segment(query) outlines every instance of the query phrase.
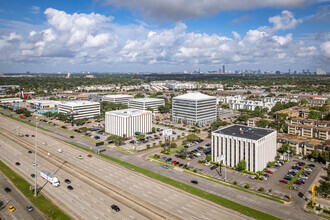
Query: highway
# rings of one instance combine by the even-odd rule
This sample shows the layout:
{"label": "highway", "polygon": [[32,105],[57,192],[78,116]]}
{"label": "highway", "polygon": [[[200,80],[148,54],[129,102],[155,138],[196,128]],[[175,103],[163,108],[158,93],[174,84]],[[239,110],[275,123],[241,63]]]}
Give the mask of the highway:
{"label": "highway", "polygon": [[[39,158],[38,167],[39,171],[43,168],[55,174],[60,180],[63,185],[57,188],[52,186],[39,178],[37,183],[41,186],[46,185],[42,190],[56,199],[55,203],[62,203],[59,207],[65,206],[68,213],[74,212],[74,218],[87,219],[103,219],[111,215],[115,215],[111,218],[121,219],[125,217],[141,219],[145,217],[155,219],[165,218],[170,219],[212,219],[221,217],[223,219],[247,219],[248,217],[241,214],[208,201],[192,195],[137,173],[126,168],[97,157],[88,158],[86,152],[71,146],[50,136],[46,132],[39,130],[38,135]],[[24,178],[29,179],[32,185],[33,180],[30,176],[34,169],[32,163],[33,159],[33,155],[27,153],[27,149],[33,149],[34,145],[34,139],[31,135],[35,133],[35,129],[28,125],[0,116],[1,123],[0,127],[2,135],[0,137],[2,147],[1,151],[6,153],[0,155],[1,160],[15,168]],[[71,179],[74,190],[68,191],[63,180],[67,178]],[[120,212],[113,214],[110,209],[110,204],[116,204],[121,208]],[[17,131],[23,134],[29,134],[31,137],[20,137],[16,135]],[[14,166],[16,161],[21,162],[21,166]],[[63,151],[63,153],[56,152],[60,147]],[[78,159],[77,155],[82,155],[84,159]],[[48,152],[52,155],[50,157],[46,156]],[[114,197],[118,201],[113,201]]]}

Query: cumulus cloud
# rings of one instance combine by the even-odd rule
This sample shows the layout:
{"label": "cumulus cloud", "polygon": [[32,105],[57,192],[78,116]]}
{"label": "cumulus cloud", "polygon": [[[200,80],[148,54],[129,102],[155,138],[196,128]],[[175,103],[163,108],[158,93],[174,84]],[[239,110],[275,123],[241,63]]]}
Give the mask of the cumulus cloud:
{"label": "cumulus cloud", "polygon": [[315,0],[253,0],[202,0],[165,0],[134,0],[136,1],[128,0],[98,0],[100,1],[113,6],[118,7],[124,7],[134,12],[139,12],[144,16],[150,18],[157,19],[182,20],[188,18],[195,18],[206,17],[212,15],[221,11],[232,10],[247,10],[252,9],[269,7],[280,8],[290,8],[299,7],[315,1]]}
{"label": "cumulus cloud", "polygon": [[119,65],[125,67],[129,65],[138,66],[144,71],[157,66],[175,66],[179,69],[182,65],[188,67],[204,65],[212,68],[224,64],[242,65],[249,64],[268,66],[276,65],[281,66],[299,62],[308,65],[314,64],[317,59],[325,66],[329,68],[330,44],[328,33],[320,33],[317,37],[323,41],[315,41],[313,46],[310,42],[296,41],[291,33],[284,35],[278,35],[276,31],[295,27],[300,21],[294,18],[292,12],[286,11],[269,19],[270,26],[262,27],[239,34],[233,30],[232,36],[212,34],[188,32],[186,24],[178,21],[172,28],[152,28],[141,25],[120,25],[113,22],[113,17],[92,13],[88,14],[80,13],[69,14],[63,11],[49,8],[44,13],[48,20],[42,30],[30,28],[29,32],[21,33],[13,33],[0,32],[0,67],[11,66],[15,63],[19,63],[23,66],[33,63],[38,67],[42,63],[56,66],[56,70],[65,64],[78,67],[84,66]]}

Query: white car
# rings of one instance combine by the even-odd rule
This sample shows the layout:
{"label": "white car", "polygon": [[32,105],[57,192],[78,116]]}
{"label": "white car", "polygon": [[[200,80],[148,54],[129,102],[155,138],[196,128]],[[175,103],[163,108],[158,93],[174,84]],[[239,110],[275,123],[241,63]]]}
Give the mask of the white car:
{"label": "white car", "polygon": [[46,142],[42,142],[43,145],[47,145],[47,143]]}
{"label": "white car", "polygon": [[62,149],[58,149],[58,152],[61,153],[64,151]]}
{"label": "white car", "polygon": [[77,158],[79,159],[83,159],[84,158],[80,155],[79,154]]}
{"label": "white car", "polygon": [[251,179],[255,179],[256,177],[256,175],[254,175],[250,176]]}
{"label": "white car", "polygon": [[305,168],[304,171],[312,172],[313,170],[310,168]]}
{"label": "white car", "polygon": [[208,166],[210,165],[210,162],[206,162],[205,165]]}
{"label": "white car", "polygon": [[35,166],[36,166],[36,164],[33,160],[32,165]]}
{"label": "white car", "polygon": [[308,177],[304,175],[299,175],[299,178],[308,179]]}

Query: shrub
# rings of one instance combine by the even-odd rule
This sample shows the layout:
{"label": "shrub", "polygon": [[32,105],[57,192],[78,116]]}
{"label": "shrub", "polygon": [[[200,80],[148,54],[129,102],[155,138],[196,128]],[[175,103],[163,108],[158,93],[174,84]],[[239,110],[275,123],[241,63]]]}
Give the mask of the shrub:
{"label": "shrub", "polygon": [[206,161],[202,160],[198,160],[198,163],[204,163]]}
{"label": "shrub", "polygon": [[250,185],[249,187],[249,184],[246,184],[244,187],[244,188],[249,189]]}
{"label": "shrub", "polygon": [[146,145],[147,149],[150,149],[150,144],[148,144]]}
{"label": "shrub", "polygon": [[197,171],[197,169],[195,169],[192,171],[196,173]]}
{"label": "shrub", "polygon": [[262,177],[259,177],[260,180],[264,180],[264,177],[260,176]]}
{"label": "shrub", "polygon": [[261,186],[259,189],[260,192],[263,192],[264,190],[263,186],[262,188]]}
{"label": "shrub", "polygon": [[237,181],[234,181],[233,184],[236,185],[237,185]]}
{"label": "shrub", "polygon": [[161,153],[165,153],[165,150],[161,150]]}
{"label": "shrub", "polygon": [[160,155],[156,154],[154,154],[153,157],[157,159],[161,158],[160,157]]}
{"label": "shrub", "polygon": [[188,166],[186,166],[186,168],[188,171],[190,167]]}

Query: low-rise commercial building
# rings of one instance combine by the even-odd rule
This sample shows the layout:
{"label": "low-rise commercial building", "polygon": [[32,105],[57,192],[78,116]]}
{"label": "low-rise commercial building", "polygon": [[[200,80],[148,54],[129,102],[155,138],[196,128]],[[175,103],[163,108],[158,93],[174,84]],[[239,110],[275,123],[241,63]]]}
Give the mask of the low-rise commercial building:
{"label": "low-rise commercial building", "polygon": [[91,118],[96,117],[94,116],[100,115],[100,103],[96,102],[86,101],[69,101],[65,102],[61,102],[58,107],[58,112],[61,113],[72,115],[74,119]]}
{"label": "low-rise commercial building", "polygon": [[23,99],[17,98],[2,98],[4,99],[0,99],[0,103],[19,103],[25,101]]}
{"label": "low-rise commercial building", "polygon": [[103,96],[102,100],[105,101],[116,103],[118,103],[128,105],[129,100],[133,100],[134,98],[134,96],[130,95],[117,94],[115,95],[109,95]]}
{"label": "low-rise commercial building", "polygon": [[142,110],[147,110],[148,106],[149,107],[154,110],[153,111],[154,113],[158,112],[158,107],[162,105],[165,105],[165,103],[164,99],[152,98],[137,98],[139,99],[135,99],[129,100],[128,105],[129,108],[137,109]]}
{"label": "low-rise commercial building", "polygon": [[197,124],[203,126],[216,121],[217,116],[217,112],[216,97],[207,95],[197,92],[189,93],[172,98],[172,121],[180,123],[189,124]]}
{"label": "low-rise commercial building", "polygon": [[126,137],[134,136],[137,132],[142,133],[146,133],[152,131],[152,112],[148,111],[133,109],[125,109],[121,110],[106,112],[105,119],[105,131],[111,134],[122,136],[128,136]]}
{"label": "low-rise commercial building", "polygon": [[216,131],[212,132],[211,149],[211,155],[212,161],[217,162],[217,158],[222,155],[226,156],[225,157],[225,161],[223,163],[231,167],[236,167],[241,160],[245,160],[247,165],[246,169],[250,171],[256,172],[262,170],[266,167],[268,162],[273,161],[276,155],[276,138],[277,134],[276,130],[261,128],[251,127],[240,125],[231,125],[231,126],[220,129]]}

